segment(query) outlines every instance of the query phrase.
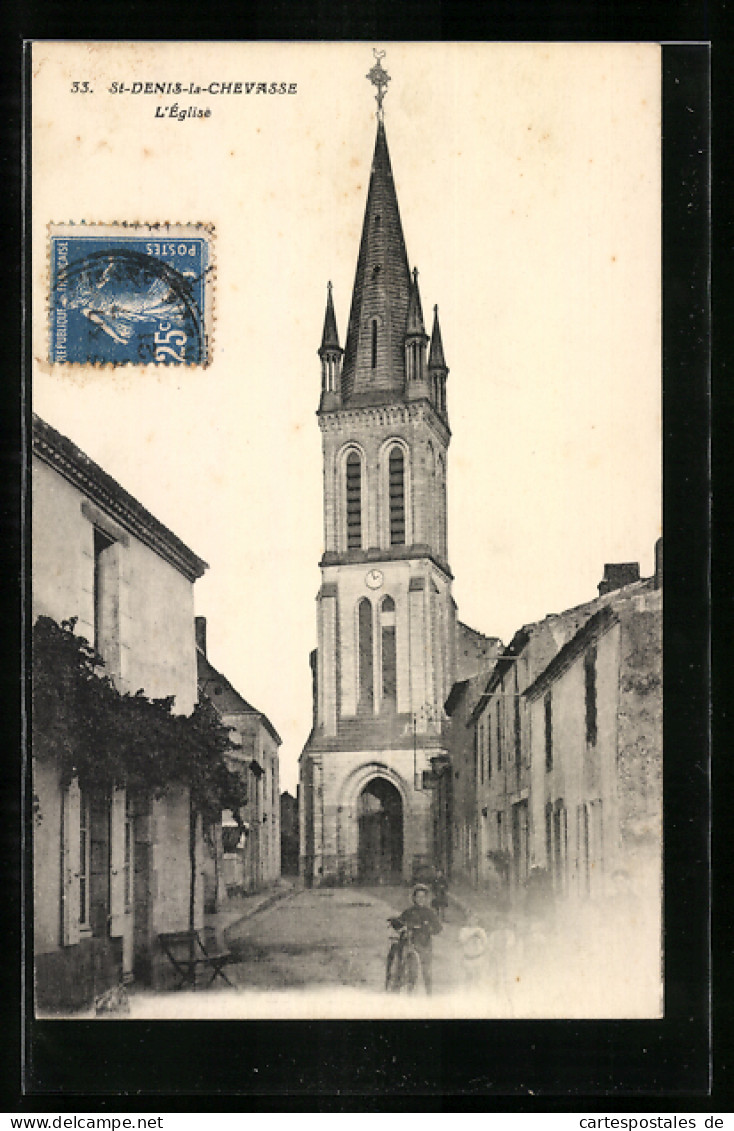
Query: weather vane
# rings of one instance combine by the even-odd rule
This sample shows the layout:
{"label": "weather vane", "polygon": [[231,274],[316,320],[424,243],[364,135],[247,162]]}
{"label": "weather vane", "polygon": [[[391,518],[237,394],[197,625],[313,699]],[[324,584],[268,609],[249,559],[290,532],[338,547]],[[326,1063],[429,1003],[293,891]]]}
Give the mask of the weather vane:
{"label": "weather vane", "polygon": [[382,104],[390,77],[383,67],[381,61],[384,57],[386,53],[373,48],[373,52],[376,62],[366,76],[377,89],[376,100],[378,105],[377,116],[380,122],[383,118],[383,113]]}

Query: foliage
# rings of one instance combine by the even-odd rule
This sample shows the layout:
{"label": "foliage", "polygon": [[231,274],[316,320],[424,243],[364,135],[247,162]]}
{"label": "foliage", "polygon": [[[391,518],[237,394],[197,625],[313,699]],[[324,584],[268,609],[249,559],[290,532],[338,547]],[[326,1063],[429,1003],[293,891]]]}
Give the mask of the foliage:
{"label": "foliage", "polygon": [[107,790],[119,785],[161,796],[173,783],[189,786],[194,807],[212,820],[223,807],[237,812],[245,800],[245,783],[227,767],[225,756],[233,747],[226,729],[208,700],[198,704],[189,716],[173,713],[174,697],[150,699],[140,689],[134,694],[121,694],[104,671],[104,662],[85,638],[75,634],[75,619],[58,624],[49,617],[39,617],[33,629],[32,697],[34,754],[38,757],[57,757],[66,783],[76,776],[85,787]]}

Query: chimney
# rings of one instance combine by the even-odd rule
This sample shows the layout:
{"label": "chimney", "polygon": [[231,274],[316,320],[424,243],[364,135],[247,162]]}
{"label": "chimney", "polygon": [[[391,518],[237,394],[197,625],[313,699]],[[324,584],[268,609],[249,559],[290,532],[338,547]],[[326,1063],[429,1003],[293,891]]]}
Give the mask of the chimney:
{"label": "chimney", "polygon": [[604,567],[604,575],[602,580],[598,585],[599,597],[603,595],[640,580],[640,568],[638,562],[627,562],[625,563],[606,563]]}
{"label": "chimney", "polygon": [[663,580],[663,540],[661,536],[655,543],[655,567],[654,584],[656,589],[662,588]]}
{"label": "chimney", "polygon": [[202,616],[195,616],[195,626],[196,646],[203,654],[205,658],[207,653],[206,636],[206,617]]}

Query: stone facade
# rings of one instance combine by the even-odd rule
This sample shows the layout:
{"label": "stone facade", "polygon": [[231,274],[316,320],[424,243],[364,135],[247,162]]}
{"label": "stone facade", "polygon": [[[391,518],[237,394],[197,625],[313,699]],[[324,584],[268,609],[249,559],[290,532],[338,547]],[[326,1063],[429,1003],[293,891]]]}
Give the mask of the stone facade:
{"label": "stone facade", "polygon": [[[190,828],[188,791],[173,787],[160,799],[115,790],[110,797],[85,792],[75,780],[64,787],[56,761],[34,759],[33,786],[40,814],[34,828],[34,944],[38,1009],[71,1009],[90,1004],[92,998],[122,979],[158,977],[156,934],[189,926]],[[148,697],[175,696],[175,711],[188,715],[197,701],[193,584],[207,566],[77,447],[37,417],[33,420],[32,619],[45,615],[58,622],[77,617],[75,632],[95,643],[118,690],[135,692],[140,687]],[[195,876],[195,919],[203,923],[202,876]],[[197,827],[198,848],[201,853],[201,830]]]}
{"label": "stone facade", "polygon": [[652,892],[659,893],[662,816],[662,749],[661,592],[650,587],[621,597],[595,614],[560,653],[527,691],[533,736],[533,857],[538,864],[550,871],[556,891],[573,895],[604,894],[616,869],[652,881]]}
{"label": "stone facade", "polygon": [[449,847],[446,858],[453,877],[504,892],[507,899],[520,901],[531,869],[547,871],[557,895],[587,895],[603,891],[615,869],[629,868],[652,877],[653,891],[659,882],[662,749],[661,624],[661,577],[610,587],[610,582],[640,575],[635,562],[620,568],[607,564],[599,598],[520,629],[485,678],[456,684],[446,705],[454,730],[436,797],[436,819],[446,826],[438,833]]}

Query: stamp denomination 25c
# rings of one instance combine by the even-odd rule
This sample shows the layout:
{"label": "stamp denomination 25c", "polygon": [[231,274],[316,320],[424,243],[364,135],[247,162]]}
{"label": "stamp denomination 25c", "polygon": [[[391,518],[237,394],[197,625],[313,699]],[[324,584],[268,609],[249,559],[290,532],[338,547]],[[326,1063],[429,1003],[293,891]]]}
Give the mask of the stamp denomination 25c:
{"label": "stamp denomination 25c", "polygon": [[77,365],[144,365],[153,364],[206,366],[211,360],[211,329],[213,317],[213,226],[201,224],[159,225],[153,224],[49,224],[49,361]]}

